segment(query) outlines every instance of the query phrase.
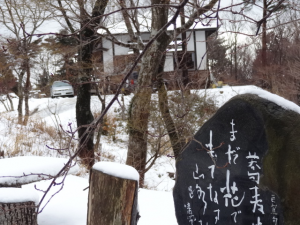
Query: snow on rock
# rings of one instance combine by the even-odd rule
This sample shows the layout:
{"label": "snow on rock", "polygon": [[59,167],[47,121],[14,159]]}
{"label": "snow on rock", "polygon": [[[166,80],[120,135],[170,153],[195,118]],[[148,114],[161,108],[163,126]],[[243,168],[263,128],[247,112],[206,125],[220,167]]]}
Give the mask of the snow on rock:
{"label": "snow on rock", "polygon": [[204,91],[202,89],[200,92],[202,95],[205,91],[208,95],[208,96],[213,97],[217,106],[220,107],[228,101],[233,97],[237,95],[246,94],[254,94],[269,101],[273,102],[287,110],[291,110],[300,113],[300,107],[296,104],[282,97],[275,94],[273,94],[260,88],[255,86],[250,85],[248,86],[223,86],[222,88],[208,89]]}
{"label": "snow on rock", "polygon": [[245,93],[254,94],[258,95],[260,97],[275,103],[276,104],[282,107],[287,110],[291,110],[300,114],[300,107],[296,104],[282,97],[275,94],[273,94],[267,91],[263,90],[259,88],[255,89],[254,88],[248,91],[245,91]]}
{"label": "snow on rock", "polygon": [[[23,156],[19,157],[15,157],[11,158],[0,159],[0,183],[1,185],[5,184],[9,185],[20,184],[26,184],[32,182],[49,178],[48,176],[37,175],[40,174],[46,174],[51,176],[55,176],[61,169],[67,163],[68,159],[64,158],[42,157],[36,156]],[[74,166],[70,168],[69,174],[75,174],[79,172],[79,166],[73,163]],[[36,175],[29,175],[34,174]]]}
{"label": "snow on rock", "polygon": [[31,201],[36,203],[35,204],[36,206],[39,202],[39,197],[36,191],[32,190],[25,189],[19,188],[0,188],[0,203],[16,203],[27,202]]}
{"label": "snow on rock", "polygon": [[137,171],[137,170],[130,166],[113,162],[97,162],[93,167],[94,170],[97,170],[106,174],[124,179],[134,180],[138,181],[139,179],[139,175]]}

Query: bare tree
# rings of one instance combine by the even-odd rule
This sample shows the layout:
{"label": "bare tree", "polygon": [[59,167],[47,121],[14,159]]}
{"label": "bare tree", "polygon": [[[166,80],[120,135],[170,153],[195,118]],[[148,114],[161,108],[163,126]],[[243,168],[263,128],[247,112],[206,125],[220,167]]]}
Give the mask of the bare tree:
{"label": "bare tree", "polygon": [[[146,169],[147,149],[147,137],[148,121],[150,110],[150,100],[152,92],[152,80],[156,78],[159,73],[161,62],[163,62],[164,54],[170,42],[183,32],[193,25],[195,19],[212,9],[217,1],[218,0],[213,0],[203,7],[198,7],[195,5],[196,9],[190,16],[188,21],[181,27],[175,29],[173,33],[167,32],[166,28],[172,24],[176,24],[176,20],[182,9],[187,3],[187,1],[183,1],[175,7],[175,11],[171,19],[169,21],[169,7],[172,7],[169,1],[162,1],[152,0],[151,5],[152,21],[150,29],[150,37],[155,38],[143,56],[141,60],[138,83],[135,93],[130,106],[128,123],[129,129],[129,138],[127,159],[126,163],[132,166],[138,170],[140,174],[140,185],[143,186],[145,169]],[[175,152],[175,156],[179,154],[179,152]],[[135,46],[137,49],[139,46]]]}
{"label": "bare tree", "polygon": [[[82,159],[83,164],[88,168],[91,168],[94,163],[94,148],[93,135],[89,136],[88,141],[86,134],[87,127],[94,119],[90,107],[90,100],[91,78],[93,68],[92,63],[92,55],[95,50],[100,47],[101,40],[97,34],[97,29],[101,24],[106,6],[108,1],[97,0],[90,3],[90,4],[82,0],[78,0],[75,4],[74,2],[57,0],[56,4],[52,4],[52,7],[60,12],[65,21],[65,23],[72,34],[78,33],[77,37],[78,39],[78,60],[77,64],[78,72],[78,87],[76,107],[76,115],[79,138],[79,145],[84,145],[84,147],[79,154]],[[75,27],[72,22],[72,21],[76,20]],[[73,15],[69,14],[73,11]]]}
{"label": "bare tree", "polygon": [[223,78],[224,79],[229,78],[233,75],[231,74],[233,65],[232,59],[234,58],[233,54],[231,51],[230,46],[225,38],[218,36],[216,35],[218,34],[214,34],[209,38],[208,43],[208,47],[207,52],[208,58],[209,72],[213,74],[214,78],[218,79],[219,80]]}
{"label": "bare tree", "polygon": [[246,6],[251,7],[256,6],[256,8],[261,9],[262,13],[262,20],[258,21],[257,24],[258,25],[257,32],[258,33],[260,29],[260,27],[262,28],[261,37],[261,43],[262,47],[261,52],[261,63],[263,67],[267,66],[268,65],[267,56],[267,22],[269,18],[270,20],[270,16],[277,16],[281,14],[283,9],[288,6],[285,4],[285,0],[261,0],[263,6],[259,5],[260,1],[256,2],[257,1],[246,0],[242,0],[245,2]]}
{"label": "bare tree", "polygon": [[[11,97],[10,98],[10,93],[12,89],[16,84],[16,80],[13,74],[12,68],[12,62],[8,59],[10,58],[8,53],[4,52],[0,52],[0,90],[1,98],[0,100],[2,104],[3,104],[7,111],[13,111],[14,109],[13,103]],[[5,103],[7,99],[9,101],[9,105],[6,105]]]}
{"label": "bare tree", "polygon": [[[143,185],[143,179],[146,166],[147,150],[147,138],[148,122],[150,110],[150,100],[152,92],[152,81],[157,79],[161,73],[160,68],[164,61],[164,58],[167,47],[172,40],[176,41],[176,37],[184,32],[193,25],[196,18],[198,23],[204,23],[205,19],[209,20],[219,13],[219,9],[214,7],[218,1],[208,1],[205,6],[204,3],[200,6],[193,3],[189,3],[193,10],[189,15],[180,14],[185,16],[189,19],[184,23],[182,27],[176,28],[176,20],[182,10],[188,2],[183,0],[180,4],[172,5],[168,2],[158,2],[154,0],[148,6],[139,6],[142,8],[151,8],[151,13],[152,22],[149,28],[151,41],[145,46],[141,41],[139,28],[140,24],[136,24],[135,14],[130,12],[137,9],[138,5],[133,8],[133,4],[127,5],[122,2],[120,3],[127,30],[131,37],[131,42],[136,44],[122,43],[113,37],[107,28],[107,33],[111,35],[110,40],[118,44],[128,47],[130,46],[136,53],[139,50],[144,50],[140,63],[138,84],[129,109],[129,117],[128,121],[129,133],[129,139],[127,160],[127,164],[135,167],[139,172],[141,176],[140,184]],[[175,143],[179,143],[179,141],[174,141],[175,157],[179,154],[181,147],[175,147]],[[173,32],[166,31],[166,28],[172,24],[175,26]],[[169,135],[176,133],[174,126],[170,126]],[[162,115],[167,116],[168,110],[162,108]],[[230,5],[222,10],[230,9],[234,5]],[[166,102],[167,98],[164,98],[164,105],[167,106]],[[247,16],[241,10],[243,18]],[[169,10],[173,13],[169,15]],[[165,119],[170,121],[170,117]],[[251,21],[256,22],[253,18]],[[131,28],[135,27],[135,31]],[[172,123],[168,122],[169,126]],[[236,5],[242,5],[241,3]]]}
{"label": "bare tree", "polygon": [[[31,35],[35,33],[50,16],[46,11],[43,4],[38,1],[34,1],[22,0],[18,1],[12,0],[1,0],[0,16],[0,23],[7,29],[7,38],[11,40],[9,44],[9,51],[15,56],[16,60],[19,60],[19,67],[17,71],[18,81],[18,95],[19,99],[18,108],[18,122],[26,124],[29,116],[29,108],[28,101],[31,84],[30,80],[31,76],[31,60],[35,55],[37,50],[38,40]],[[24,121],[22,121],[23,117],[22,109],[23,105],[23,98],[25,101],[25,114]],[[25,75],[26,73],[26,81],[23,80]]]}

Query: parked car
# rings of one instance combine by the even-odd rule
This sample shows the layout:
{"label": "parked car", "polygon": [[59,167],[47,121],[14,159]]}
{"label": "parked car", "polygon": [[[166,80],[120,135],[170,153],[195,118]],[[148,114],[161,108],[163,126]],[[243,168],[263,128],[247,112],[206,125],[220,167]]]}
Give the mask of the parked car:
{"label": "parked car", "polygon": [[63,96],[68,96],[73,97],[74,95],[74,90],[71,84],[67,80],[63,80],[61,81],[54,81],[51,87],[50,94],[51,94],[51,98]]}

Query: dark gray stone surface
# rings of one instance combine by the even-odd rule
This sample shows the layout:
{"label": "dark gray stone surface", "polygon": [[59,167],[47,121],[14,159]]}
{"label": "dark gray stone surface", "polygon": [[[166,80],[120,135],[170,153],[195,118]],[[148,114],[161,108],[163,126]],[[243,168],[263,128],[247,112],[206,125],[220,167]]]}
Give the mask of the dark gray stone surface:
{"label": "dark gray stone surface", "polygon": [[[215,224],[228,225],[235,224],[242,225],[294,225],[299,224],[300,182],[299,154],[300,138],[300,131],[299,127],[300,115],[282,108],[274,103],[260,98],[255,95],[242,95],[234,98],[227,103],[208,121],[202,127],[195,135],[193,140],[187,145],[179,157],[176,164],[176,182],[173,193],[177,220],[179,225],[193,224],[204,225],[211,225]],[[298,188],[292,183],[299,183]]]}

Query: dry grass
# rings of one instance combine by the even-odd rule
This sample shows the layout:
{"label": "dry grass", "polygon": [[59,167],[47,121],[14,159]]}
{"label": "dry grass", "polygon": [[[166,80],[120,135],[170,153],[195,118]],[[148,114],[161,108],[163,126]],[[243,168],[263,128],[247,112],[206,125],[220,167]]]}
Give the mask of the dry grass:
{"label": "dry grass", "polygon": [[47,126],[45,121],[30,120],[32,121],[30,121],[31,123],[31,131],[34,132],[40,132],[48,134],[51,138],[55,139],[57,135],[57,131],[54,127],[50,126]]}
{"label": "dry grass", "polygon": [[30,117],[27,126],[17,124],[17,120],[3,113],[0,120],[4,125],[2,135],[8,137],[7,139],[0,139],[0,150],[4,152],[3,157],[26,156],[34,155],[35,156],[47,156],[64,157],[65,153],[61,151],[52,150],[47,147],[47,145],[52,148],[59,149],[63,149],[69,146],[72,151],[74,149],[76,144],[74,140],[70,140],[70,137],[66,133],[61,130],[58,130],[51,126],[48,126],[44,120],[35,119]]}

